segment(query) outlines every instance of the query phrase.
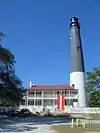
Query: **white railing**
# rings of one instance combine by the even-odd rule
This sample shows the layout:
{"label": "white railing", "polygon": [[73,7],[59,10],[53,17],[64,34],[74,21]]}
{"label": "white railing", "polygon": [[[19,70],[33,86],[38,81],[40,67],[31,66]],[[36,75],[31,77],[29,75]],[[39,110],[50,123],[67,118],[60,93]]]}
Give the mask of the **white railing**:
{"label": "white railing", "polygon": [[[70,113],[74,114],[72,113],[79,114],[77,113],[82,114],[100,114],[100,108],[92,108],[88,107],[84,108],[80,108],[76,107],[75,109],[75,107],[71,107],[65,106],[65,108],[64,112]],[[42,111],[43,107],[44,106],[26,106],[22,105],[21,104],[20,109],[24,108],[28,108],[29,110],[33,112],[36,111]],[[56,111],[57,107],[55,106],[53,107],[51,106],[46,107],[51,110],[49,111]]]}
{"label": "white railing", "polygon": [[[47,98],[53,99],[57,99],[57,95],[43,95],[43,97],[41,96],[27,96],[28,99],[39,99],[37,98],[44,99],[49,99]],[[64,96],[65,98],[66,99],[78,99],[78,95],[68,95]]]}
{"label": "white railing", "polygon": [[85,114],[83,113],[92,114],[100,114],[100,108],[92,108],[88,107],[84,108],[78,108],[68,107],[67,110],[68,113],[81,113]]}

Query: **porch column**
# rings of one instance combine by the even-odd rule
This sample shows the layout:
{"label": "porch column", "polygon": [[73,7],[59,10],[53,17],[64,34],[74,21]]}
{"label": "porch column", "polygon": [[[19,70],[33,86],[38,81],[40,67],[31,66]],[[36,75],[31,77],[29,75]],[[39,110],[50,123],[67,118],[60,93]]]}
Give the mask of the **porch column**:
{"label": "porch column", "polygon": [[68,93],[69,99],[69,107],[70,105],[70,89],[69,91],[69,95]]}
{"label": "porch column", "polygon": [[55,112],[55,91],[53,91],[53,109]]}
{"label": "porch column", "polygon": [[42,105],[41,105],[43,108],[43,90],[42,93]]}
{"label": "porch column", "polygon": [[36,104],[36,91],[34,91],[34,108]]}
{"label": "porch column", "polygon": [[28,106],[28,96],[29,94],[27,90],[26,95],[26,106]]}

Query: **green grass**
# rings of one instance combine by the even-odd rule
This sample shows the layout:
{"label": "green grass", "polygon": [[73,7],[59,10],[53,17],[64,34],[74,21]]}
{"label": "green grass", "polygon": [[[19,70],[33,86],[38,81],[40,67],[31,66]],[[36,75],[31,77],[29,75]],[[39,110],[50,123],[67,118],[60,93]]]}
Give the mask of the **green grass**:
{"label": "green grass", "polygon": [[55,133],[100,133],[100,124],[92,124],[94,125],[90,125],[90,127],[88,126],[85,128],[81,127],[77,127],[71,128],[71,126],[66,125],[52,126],[51,129],[55,131],[57,132]]}
{"label": "green grass", "polygon": [[89,116],[93,119],[98,120],[100,120],[100,114],[90,114]]}
{"label": "green grass", "polygon": [[77,118],[82,117],[88,119],[100,120],[100,114],[71,114],[72,118],[73,117],[75,116],[76,118],[79,117]]}

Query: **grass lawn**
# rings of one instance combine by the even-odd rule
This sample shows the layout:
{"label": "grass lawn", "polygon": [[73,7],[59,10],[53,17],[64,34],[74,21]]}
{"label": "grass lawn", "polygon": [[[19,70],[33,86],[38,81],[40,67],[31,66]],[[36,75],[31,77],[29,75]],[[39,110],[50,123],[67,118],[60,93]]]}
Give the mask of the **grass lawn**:
{"label": "grass lawn", "polygon": [[91,114],[89,115],[92,119],[96,120],[100,120],[100,114]]}
{"label": "grass lawn", "polygon": [[87,119],[100,120],[100,114],[71,114],[71,116],[77,118],[78,117],[82,117]]}
{"label": "grass lawn", "polygon": [[90,125],[90,127],[88,126],[85,128],[81,127],[77,127],[71,128],[71,126],[65,125],[52,126],[51,129],[53,129],[53,130],[57,132],[55,133],[100,133],[100,124],[92,124],[94,125]]}

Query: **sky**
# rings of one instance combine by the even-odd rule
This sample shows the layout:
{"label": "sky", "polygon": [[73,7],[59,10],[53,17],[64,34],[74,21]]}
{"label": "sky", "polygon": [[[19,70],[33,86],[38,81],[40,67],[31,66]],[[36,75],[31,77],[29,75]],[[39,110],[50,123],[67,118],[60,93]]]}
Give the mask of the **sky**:
{"label": "sky", "polygon": [[26,88],[31,80],[35,84],[64,84],[69,83],[70,67],[70,35],[69,28],[70,18],[76,15],[79,19],[81,27],[81,35],[84,54],[85,64],[86,71],[91,71],[95,67],[100,66],[100,52],[99,54],[100,48],[100,0],[0,0],[0,30],[7,34],[4,40],[2,45],[7,48],[11,50],[15,56],[16,63],[15,66],[16,70],[16,74],[23,82],[23,84]]}

